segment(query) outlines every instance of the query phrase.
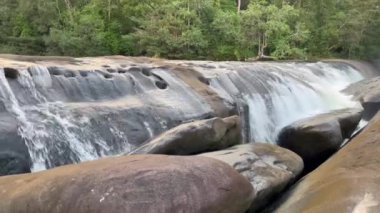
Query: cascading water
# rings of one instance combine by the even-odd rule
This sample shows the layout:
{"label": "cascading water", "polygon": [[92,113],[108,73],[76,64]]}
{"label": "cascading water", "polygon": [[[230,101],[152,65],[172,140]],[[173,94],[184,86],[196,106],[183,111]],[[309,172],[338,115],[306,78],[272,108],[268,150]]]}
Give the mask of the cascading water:
{"label": "cascading water", "polygon": [[231,102],[241,100],[248,105],[249,127],[249,135],[248,140],[252,142],[266,142],[275,143],[280,130],[293,122],[303,118],[341,108],[360,107],[358,103],[351,101],[349,97],[343,95],[340,91],[350,84],[364,79],[358,71],[347,65],[336,66],[322,62],[316,63],[259,63],[251,64],[230,62],[220,64],[219,68],[215,68],[213,71],[207,70],[202,66],[198,66],[197,70],[207,75],[211,80],[211,85],[218,94]]}
{"label": "cascading water", "polygon": [[[17,133],[23,137],[33,163],[32,171],[39,171],[61,165],[91,160],[106,156],[119,154],[130,151],[141,143],[173,126],[178,125],[181,120],[187,120],[204,117],[212,110],[193,92],[186,87],[184,83],[159,70],[154,71],[165,77],[174,89],[168,90],[155,89],[154,83],[142,76],[143,80],[132,80],[133,76],[125,73],[116,74],[114,78],[109,80],[109,87],[104,86],[102,92],[109,92],[111,97],[121,93],[119,100],[103,100],[103,94],[96,94],[90,99],[102,99],[97,101],[75,102],[60,102],[59,99],[66,100],[71,97],[76,97],[80,93],[84,94],[83,100],[88,99],[94,85],[88,91],[83,82],[79,85],[76,79],[63,76],[54,76],[45,66],[34,66],[26,70],[20,70],[20,76],[15,80],[6,79],[3,70],[0,79],[2,103],[6,103],[6,110],[17,118],[19,127]],[[131,92],[130,88],[122,92],[115,91],[117,86],[111,81],[117,81],[121,79],[120,85],[133,84],[135,92]],[[90,72],[95,80],[105,77],[94,72]],[[177,101],[190,103],[182,107],[177,107]],[[64,91],[54,94],[57,87],[61,87]],[[178,121],[170,119],[170,116],[182,119]],[[91,81],[91,77],[87,77],[80,80]],[[69,90],[78,90],[74,92]]]}
{"label": "cascading water", "polygon": [[[113,63],[113,67],[106,66],[99,68],[81,70],[80,66],[74,69],[37,65],[28,66],[19,70],[20,74],[17,79],[9,79],[5,77],[4,70],[0,70],[0,102],[6,112],[16,118],[18,127],[17,134],[23,137],[33,163],[33,172],[62,165],[96,159],[104,156],[115,155],[127,152],[166,130],[189,120],[207,118],[214,115],[213,109],[205,99],[168,68],[158,68],[153,64],[128,64]],[[322,63],[251,63],[229,62],[189,62],[174,61],[167,62],[194,69],[209,80],[209,86],[224,102],[227,108],[233,106],[243,106],[247,129],[249,134],[247,141],[275,143],[277,135],[281,128],[299,119],[330,110],[355,106],[356,104],[338,91],[363,78],[358,71],[347,65]],[[91,59],[83,59],[83,64],[92,63]]]}
{"label": "cascading water", "polygon": [[[54,157],[49,156],[54,152],[66,151],[65,155],[69,162],[76,162],[90,160],[97,158],[96,152],[92,142],[87,141],[86,134],[76,134],[75,131],[81,130],[81,126],[77,125],[83,121],[78,120],[74,124],[70,111],[65,110],[63,104],[58,102],[52,103],[47,102],[44,96],[39,93],[36,87],[49,87],[52,83],[48,70],[44,67],[38,66],[21,72],[18,81],[21,87],[25,89],[29,96],[33,101],[35,105],[30,105],[20,106],[20,104],[4,76],[2,74],[1,83],[6,86],[9,99],[6,101],[12,105],[8,109],[16,116],[19,122],[19,134],[23,137],[30,152],[31,157],[33,161],[33,166],[32,170],[37,171],[52,167],[54,162],[49,161]],[[109,149],[103,141],[96,140],[95,142],[105,150]],[[65,143],[59,143],[61,138]],[[64,149],[64,146],[68,146],[68,149]],[[59,153],[54,153],[58,157]],[[82,125],[86,125],[84,121]]]}

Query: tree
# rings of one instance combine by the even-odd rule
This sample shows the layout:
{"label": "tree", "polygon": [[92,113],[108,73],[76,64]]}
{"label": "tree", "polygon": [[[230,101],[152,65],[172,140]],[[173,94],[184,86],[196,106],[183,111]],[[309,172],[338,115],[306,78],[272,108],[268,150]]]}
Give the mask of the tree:
{"label": "tree", "polygon": [[203,54],[207,46],[207,41],[203,34],[202,27],[202,16],[207,7],[211,6],[212,1],[187,0],[185,1],[166,1],[165,3],[157,4],[155,8],[149,12],[148,18],[140,22],[140,28],[133,34],[135,39],[139,41],[139,48],[150,56],[176,58],[193,58]]}
{"label": "tree", "polygon": [[131,55],[142,55],[173,58],[224,60],[242,60],[257,55],[261,57],[268,55],[281,59],[313,57],[313,58],[328,57],[356,58],[379,57],[380,41],[379,37],[380,15],[380,0],[367,0],[363,1],[345,0],[181,0],[23,0],[0,0],[0,52],[5,53],[49,55],[62,55],[85,56],[116,54]]}
{"label": "tree", "polygon": [[308,31],[300,24],[295,22],[299,17],[299,11],[290,5],[284,5],[280,8],[273,4],[269,4],[263,0],[260,1],[252,2],[248,9],[242,13],[242,26],[244,37],[244,43],[252,48],[257,47],[257,55],[259,58],[263,57],[267,54],[273,53],[273,56],[280,58],[295,57],[295,53],[299,57],[303,55],[302,50],[297,47],[307,39]]}
{"label": "tree", "polygon": [[247,54],[247,49],[241,45],[241,20],[240,15],[235,12],[229,11],[224,12],[222,11],[217,11],[213,19],[213,22],[209,25],[210,29],[206,32],[208,32],[207,36],[209,39],[209,48],[208,55],[214,60],[228,60],[232,59],[236,60],[240,60],[244,59]]}

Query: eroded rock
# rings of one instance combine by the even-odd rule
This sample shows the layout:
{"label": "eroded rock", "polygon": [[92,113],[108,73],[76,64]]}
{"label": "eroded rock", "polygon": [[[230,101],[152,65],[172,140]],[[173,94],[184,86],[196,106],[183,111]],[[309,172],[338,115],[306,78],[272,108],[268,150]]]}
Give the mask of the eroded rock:
{"label": "eroded rock", "polygon": [[204,152],[218,150],[233,146],[241,142],[240,135],[241,128],[240,128],[238,115],[226,118],[214,118],[206,120],[195,121],[190,123],[183,124],[172,129],[160,135],[141,147],[130,153],[131,154],[159,154],[182,155],[198,154]]}
{"label": "eroded rock", "polygon": [[167,212],[216,212],[235,213],[244,212],[249,206],[253,197],[252,187],[248,181],[227,164],[213,159],[194,156],[190,157],[139,155],[106,159],[74,165],[61,167],[43,172],[26,175],[13,176],[0,178],[0,208],[3,213],[14,212],[64,213],[69,212],[85,213],[90,212],[94,213],[107,212],[117,213],[128,212],[142,212],[146,213]]}
{"label": "eroded rock", "polygon": [[255,197],[250,208],[250,212],[255,212],[267,204],[290,184],[294,181],[297,176],[302,172],[303,166],[303,162],[301,158],[291,151],[275,145],[267,144],[256,143],[252,144],[248,144],[235,146],[225,150],[207,153],[200,155],[220,160],[230,165],[249,180],[253,187],[255,192]]}

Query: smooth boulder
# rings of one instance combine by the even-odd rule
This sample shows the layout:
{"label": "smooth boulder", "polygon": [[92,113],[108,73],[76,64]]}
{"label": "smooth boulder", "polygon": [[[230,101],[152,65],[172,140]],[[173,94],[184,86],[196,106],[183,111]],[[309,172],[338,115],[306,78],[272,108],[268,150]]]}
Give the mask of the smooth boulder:
{"label": "smooth boulder", "polygon": [[361,119],[362,109],[352,108],[354,109],[345,109],[333,111],[332,112],[318,115],[298,121],[284,128],[280,133],[278,139],[278,144],[283,147],[292,150],[303,158],[305,164],[306,170],[310,170],[314,169],[339,149],[343,143],[345,138],[349,138],[358,125]]}
{"label": "smooth boulder", "polygon": [[368,120],[369,120],[379,111],[380,107],[380,77],[376,77],[376,78],[367,79],[351,85],[347,88],[342,91],[348,95],[352,95],[354,100],[359,101],[360,101],[364,109],[363,118],[363,119]]}
{"label": "smooth boulder", "polygon": [[346,146],[326,162],[306,177],[280,199],[275,206],[268,211],[270,212],[293,213],[296,212],[342,212],[365,213],[371,213],[380,212],[380,168],[379,164],[380,160],[380,114],[378,114],[368,126]]}
{"label": "smooth boulder", "polygon": [[275,197],[279,195],[287,186],[293,182],[303,169],[303,161],[299,156],[291,151],[272,144],[267,144],[255,143],[253,144],[248,144],[235,146],[225,150],[207,153],[199,155],[220,160],[230,165],[249,180],[253,187],[255,192],[255,197],[250,208],[250,212],[255,212],[263,207],[271,201]]}
{"label": "smooth boulder", "polygon": [[331,112],[323,114],[318,116],[320,119],[326,119],[326,120],[331,119],[335,119],[339,122],[341,132],[344,139],[350,138],[356,129],[359,123],[362,118],[363,113],[363,109],[361,108],[347,108],[345,109],[335,110]]}
{"label": "smooth boulder", "polygon": [[235,213],[243,212],[250,206],[253,196],[253,189],[247,180],[227,164],[210,158],[194,156],[188,157],[153,155],[138,155],[104,159],[75,165],[60,167],[43,172],[26,175],[12,176],[0,178],[0,211],[6,213],[15,212],[64,213],[68,212],[85,213],[95,213],[110,212],[114,213],[135,212],[153,213],[160,212],[218,212]]}
{"label": "smooth boulder", "polygon": [[214,118],[206,120],[200,120],[180,125],[160,135],[144,145],[128,154],[157,154],[180,155],[185,155],[198,154],[204,152],[218,150],[230,147],[241,142],[241,130],[239,116],[234,116],[226,118]]}

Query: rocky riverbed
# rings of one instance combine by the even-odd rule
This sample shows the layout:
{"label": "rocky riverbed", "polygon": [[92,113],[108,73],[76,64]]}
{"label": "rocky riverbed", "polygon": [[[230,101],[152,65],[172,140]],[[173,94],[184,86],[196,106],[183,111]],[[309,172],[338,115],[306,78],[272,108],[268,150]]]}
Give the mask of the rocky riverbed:
{"label": "rocky riverbed", "polygon": [[119,56],[92,58],[35,57],[2,55],[0,62],[0,174],[6,176],[0,178],[0,212],[229,212],[377,212],[379,208],[377,203],[379,186],[375,174],[378,169],[377,139],[379,115],[374,117],[377,112],[376,102],[379,72],[368,63],[348,61],[331,61],[310,63],[292,62],[235,62],[173,61],[145,58],[132,58]]}

